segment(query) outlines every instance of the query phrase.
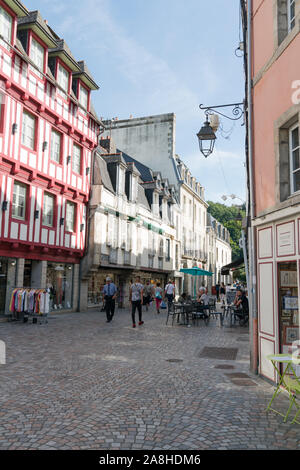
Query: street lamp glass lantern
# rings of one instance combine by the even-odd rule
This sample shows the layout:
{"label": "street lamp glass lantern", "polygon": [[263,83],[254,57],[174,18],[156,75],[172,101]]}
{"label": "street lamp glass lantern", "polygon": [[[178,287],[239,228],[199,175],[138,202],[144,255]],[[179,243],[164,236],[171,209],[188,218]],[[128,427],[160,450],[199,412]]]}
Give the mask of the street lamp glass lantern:
{"label": "street lamp glass lantern", "polygon": [[213,152],[216,136],[207,119],[197,135],[199,142],[199,147],[201,152],[204,156],[206,158]]}

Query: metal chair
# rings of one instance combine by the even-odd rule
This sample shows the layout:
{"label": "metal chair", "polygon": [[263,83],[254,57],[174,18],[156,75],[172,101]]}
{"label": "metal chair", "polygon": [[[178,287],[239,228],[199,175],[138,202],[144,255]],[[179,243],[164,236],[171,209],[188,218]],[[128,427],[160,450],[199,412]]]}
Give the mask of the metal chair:
{"label": "metal chair", "polygon": [[210,318],[210,307],[209,305],[205,305],[198,303],[196,303],[193,308],[193,314],[192,316],[194,325],[196,320],[197,320],[197,325],[199,319],[203,319],[205,323],[206,327],[208,325]]}
{"label": "metal chair", "polygon": [[169,316],[173,317],[172,318],[172,325],[173,327],[175,317],[177,314],[177,320],[182,311],[183,305],[181,304],[177,304],[173,302],[169,307],[167,313],[166,326],[168,323]]}

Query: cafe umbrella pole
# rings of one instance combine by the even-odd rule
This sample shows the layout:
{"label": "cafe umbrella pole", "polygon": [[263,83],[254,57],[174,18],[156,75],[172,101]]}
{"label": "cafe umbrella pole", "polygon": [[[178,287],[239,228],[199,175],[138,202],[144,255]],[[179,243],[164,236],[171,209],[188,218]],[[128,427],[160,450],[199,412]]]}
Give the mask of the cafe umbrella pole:
{"label": "cafe umbrella pole", "polygon": [[[192,275],[193,276],[213,276],[213,273],[202,269],[197,267],[192,267],[194,268],[184,268],[180,269],[180,273],[181,272]],[[196,296],[196,284],[194,279],[194,296]]]}

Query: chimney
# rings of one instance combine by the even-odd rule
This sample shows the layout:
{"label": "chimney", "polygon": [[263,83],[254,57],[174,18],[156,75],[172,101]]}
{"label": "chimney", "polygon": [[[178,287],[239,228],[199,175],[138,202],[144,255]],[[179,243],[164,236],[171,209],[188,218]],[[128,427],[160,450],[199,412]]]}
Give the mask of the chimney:
{"label": "chimney", "polygon": [[101,147],[105,149],[108,153],[109,154],[115,154],[117,150],[116,145],[111,137],[107,136],[108,137],[101,137],[100,142],[99,142]]}

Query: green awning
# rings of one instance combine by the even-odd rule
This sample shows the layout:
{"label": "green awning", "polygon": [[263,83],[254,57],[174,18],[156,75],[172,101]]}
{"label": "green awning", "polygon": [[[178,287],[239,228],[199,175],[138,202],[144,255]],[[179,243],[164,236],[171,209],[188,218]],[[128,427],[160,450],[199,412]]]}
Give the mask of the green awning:
{"label": "green awning", "polygon": [[213,274],[213,273],[202,269],[197,267],[192,267],[194,268],[184,268],[180,269],[180,273],[181,272],[195,276],[212,276]]}

